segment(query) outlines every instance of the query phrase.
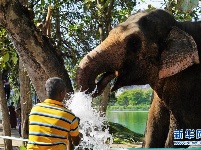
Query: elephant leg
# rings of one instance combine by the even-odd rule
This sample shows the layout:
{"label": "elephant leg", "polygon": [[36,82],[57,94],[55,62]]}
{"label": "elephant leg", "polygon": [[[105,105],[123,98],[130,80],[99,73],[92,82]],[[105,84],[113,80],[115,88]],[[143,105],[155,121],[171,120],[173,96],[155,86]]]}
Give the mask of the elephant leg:
{"label": "elephant leg", "polygon": [[168,136],[165,144],[165,147],[170,148],[186,148],[190,146],[186,145],[174,145],[174,130],[178,129],[182,129],[181,124],[177,123],[179,122],[175,117],[171,111],[170,113],[170,123]]}
{"label": "elephant leg", "polygon": [[147,125],[145,135],[145,148],[160,148],[165,147],[165,143],[166,141],[169,129],[169,110],[165,107],[164,103],[158,96],[154,91],[154,95],[153,99],[148,115]]}
{"label": "elephant leg", "polygon": [[174,147],[173,141],[174,139],[173,134],[174,136],[173,132],[174,134],[174,130],[178,128],[177,122],[176,119],[172,113],[171,111],[170,114],[170,124],[168,136],[167,140],[165,144],[165,147]]}

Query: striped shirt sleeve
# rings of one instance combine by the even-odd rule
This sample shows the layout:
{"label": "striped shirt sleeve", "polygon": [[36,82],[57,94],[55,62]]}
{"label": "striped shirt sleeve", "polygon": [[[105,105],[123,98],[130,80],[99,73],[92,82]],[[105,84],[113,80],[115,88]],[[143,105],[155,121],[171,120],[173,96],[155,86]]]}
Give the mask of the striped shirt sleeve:
{"label": "striped shirt sleeve", "polygon": [[78,125],[78,120],[76,116],[72,121],[71,125],[70,134],[72,136],[77,136],[79,134]]}

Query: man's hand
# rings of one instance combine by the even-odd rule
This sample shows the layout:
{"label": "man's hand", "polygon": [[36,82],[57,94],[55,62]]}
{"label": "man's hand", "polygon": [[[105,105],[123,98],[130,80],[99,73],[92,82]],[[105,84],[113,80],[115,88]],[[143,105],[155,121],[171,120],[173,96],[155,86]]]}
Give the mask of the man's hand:
{"label": "man's hand", "polygon": [[76,136],[71,136],[71,139],[74,146],[78,146],[81,140],[81,138],[82,134],[80,133]]}

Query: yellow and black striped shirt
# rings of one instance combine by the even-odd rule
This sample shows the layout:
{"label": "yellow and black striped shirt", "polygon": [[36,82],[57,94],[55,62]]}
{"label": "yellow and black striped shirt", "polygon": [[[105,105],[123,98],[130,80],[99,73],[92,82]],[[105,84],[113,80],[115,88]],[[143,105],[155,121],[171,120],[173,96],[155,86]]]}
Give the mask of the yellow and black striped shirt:
{"label": "yellow and black striped shirt", "polygon": [[27,150],[58,150],[66,150],[66,148],[68,144],[68,135],[75,136],[79,135],[78,126],[78,120],[74,114],[70,111],[64,107],[62,103],[58,101],[50,99],[46,99],[44,102],[36,104],[32,109],[30,113],[29,120],[29,141],[27,146]]}

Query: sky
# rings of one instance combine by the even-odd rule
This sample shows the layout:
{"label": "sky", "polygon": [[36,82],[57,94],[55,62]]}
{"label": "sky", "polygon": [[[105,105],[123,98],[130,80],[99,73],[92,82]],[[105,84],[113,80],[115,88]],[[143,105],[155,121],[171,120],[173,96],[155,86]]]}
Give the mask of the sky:
{"label": "sky", "polygon": [[[147,9],[149,4],[150,4],[154,7],[156,8],[163,9],[164,5],[162,4],[164,4],[164,0],[144,0],[144,2],[141,2],[141,0],[137,0],[137,9],[141,9],[142,10]],[[191,3],[188,1],[192,1],[190,2],[195,3],[195,2],[199,0],[182,0],[187,2],[184,3],[186,4],[188,2],[189,3]],[[199,7],[201,7],[201,1],[199,1]],[[201,20],[201,13],[199,16],[199,20]]]}
{"label": "sky", "polygon": [[139,4],[138,2],[137,7],[139,9],[143,9],[141,10],[146,9],[147,9],[149,4],[150,4],[154,7],[163,9],[162,8],[162,4],[164,3],[164,0],[145,0],[145,2],[141,2],[141,0],[138,0]]}

